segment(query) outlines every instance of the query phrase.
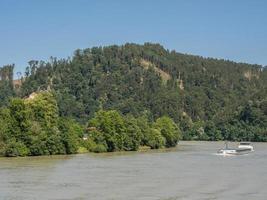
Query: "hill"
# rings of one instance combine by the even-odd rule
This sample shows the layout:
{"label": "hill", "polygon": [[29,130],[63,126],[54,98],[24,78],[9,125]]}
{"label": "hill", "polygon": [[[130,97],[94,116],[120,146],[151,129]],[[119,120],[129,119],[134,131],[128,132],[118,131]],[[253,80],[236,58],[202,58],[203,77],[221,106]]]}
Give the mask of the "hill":
{"label": "hill", "polygon": [[95,112],[101,110],[117,110],[124,115],[130,114],[136,117],[146,115],[150,121],[166,115],[170,117],[179,125],[185,139],[220,140],[220,139],[266,141],[267,137],[267,69],[261,66],[203,57],[183,54],[165,49],[159,44],[144,43],[144,45],[132,44],[127,44],[120,46],[95,47],[82,50],[76,50],[72,58],[64,59],[51,58],[50,62],[38,61],[30,61],[23,78],[14,88],[13,83],[13,65],[1,67],[0,96],[0,105],[4,106],[8,104],[8,98],[16,96],[23,98],[28,96],[32,93],[48,89],[54,93],[59,109],[59,116],[77,119],[82,125],[93,117]]}

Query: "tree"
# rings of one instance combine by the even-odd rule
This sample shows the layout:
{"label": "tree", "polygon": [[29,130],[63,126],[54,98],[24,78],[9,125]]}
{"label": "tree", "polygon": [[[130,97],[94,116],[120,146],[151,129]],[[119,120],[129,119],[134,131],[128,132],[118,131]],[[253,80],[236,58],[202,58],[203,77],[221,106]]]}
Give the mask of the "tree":
{"label": "tree", "polygon": [[13,140],[9,142],[5,148],[5,156],[10,157],[23,156],[27,156],[29,154],[29,150],[23,142],[19,141],[18,141]]}
{"label": "tree", "polygon": [[13,71],[15,66],[13,65],[5,65],[7,66],[0,67],[0,107],[5,106],[8,104],[9,99],[15,95],[15,93],[13,85]]}
{"label": "tree", "polygon": [[140,145],[145,146],[145,145],[149,146],[148,143],[149,142],[151,124],[149,122],[148,117],[148,113],[146,112],[144,113],[143,114],[143,115],[137,118],[137,124],[140,129],[141,133],[141,138]]}
{"label": "tree", "polygon": [[221,140],[223,139],[221,133],[222,132],[218,129],[213,121],[207,121],[205,124],[205,126],[204,131],[206,135],[208,140],[215,141]]}
{"label": "tree", "polygon": [[[101,110],[96,113],[96,114],[94,118],[89,121],[89,126],[91,127],[95,127],[101,134],[105,138],[105,142],[107,145],[107,150],[110,151],[114,151],[123,150],[124,146],[124,141],[127,136],[126,133],[126,129],[124,121],[122,117],[118,112],[114,110],[106,111]],[[95,133],[96,132],[92,132],[91,134]],[[93,134],[92,137],[94,137]]]}
{"label": "tree", "polygon": [[[62,143],[61,134],[59,128],[59,119],[57,103],[55,97],[52,93],[47,91],[43,91],[36,94],[32,95],[32,97],[25,100],[25,103],[29,109],[31,114],[32,128],[34,124],[36,128],[39,132],[32,130],[31,135],[34,140],[33,140],[32,144],[35,148],[29,148],[33,150],[31,153],[35,155],[38,151],[38,154],[64,154],[66,151],[64,144]],[[39,141],[42,145],[42,148],[37,151],[36,145]]]}
{"label": "tree", "polygon": [[148,134],[148,140],[147,145],[153,149],[158,149],[166,146],[166,139],[164,138],[159,130],[154,128],[150,128]]}
{"label": "tree", "polygon": [[65,148],[67,154],[72,154],[77,153],[77,151],[79,147],[79,143],[81,142],[81,138],[83,137],[83,130],[81,126],[76,122],[74,120],[70,119],[61,118],[59,122],[59,127],[62,143],[64,144]]}
{"label": "tree", "polygon": [[141,130],[138,125],[137,120],[132,116],[126,116],[125,118],[126,136],[124,144],[124,150],[137,151],[139,147],[141,142],[141,136],[142,138]]}
{"label": "tree", "polygon": [[166,139],[166,147],[172,147],[176,146],[178,141],[181,136],[181,133],[179,128],[174,122],[172,119],[166,116],[164,116],[162,117],[157,119],[155,123],[153,125],[154,128],[159,130],[164,138]]}
{"label": "tree", "polygon": [[29,144],[30,142],[29,132],[30,128],[30,111],[23,100],[18,98],[15,98],[11,100],[9,105],[8,107],[10,114],[10,118],[11,122],[9,124],[8,130],[9,134],[9,138],[12,138],[23,143]]}

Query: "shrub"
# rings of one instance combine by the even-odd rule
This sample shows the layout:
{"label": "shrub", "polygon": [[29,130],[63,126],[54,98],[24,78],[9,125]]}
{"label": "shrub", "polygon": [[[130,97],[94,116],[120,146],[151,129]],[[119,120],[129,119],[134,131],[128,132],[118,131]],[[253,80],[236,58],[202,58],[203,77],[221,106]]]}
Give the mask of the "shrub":
{"label": "shrub", "polygon": [[152,149],[156,149],[161,148],[165,146],[166,142],[165,138],[161,135],[160,131],[156,129],[150,128],[148,137],[148,144],[146,144],[152,148]]}
{"label": "shrub", "polygon": [[29,153],[29,149],[21,142],[17,142],[13,141],[11,142],[6,146],[5,151],[5,156],[10,157],[23,156],[27,156]]}

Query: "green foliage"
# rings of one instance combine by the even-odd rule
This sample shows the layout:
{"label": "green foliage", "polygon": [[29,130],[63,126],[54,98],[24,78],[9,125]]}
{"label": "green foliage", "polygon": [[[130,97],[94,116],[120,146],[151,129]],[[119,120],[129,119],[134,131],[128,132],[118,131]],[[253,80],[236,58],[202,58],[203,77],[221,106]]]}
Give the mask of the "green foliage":
{"label": "green foliage", "polygon": [[13,85],[13,75],[14,65],[5,65],[7,66],[0,67],[0,107],[1,107],[8,104],[9,99],[15,95],[15,91]]}
{"label": "green foliage", "polygon": [[[50,62],[30,61],[26,71],[26,76],[17,94],[22,96],[26,96],[40,89],[51,89],[55,91],[55,95],[58,105],[60,116],[74,118],[83,124],[93,117],[95,112],[101,109],[108,110],[116,110],[123,114],[131,114],[138,119],[145,112],[150,113],[149,120],[154,120],[165,115],[171,117],[180,127],[183,134],[183,139],[219,140],[225,138],[223,130],[226,124],[233,124],[232,119],[235,117],[258,130],[258,121],[261,121],[260,129],[266,129],[266,121],[261,120],[266,117],[266,100],[267,70],[257,65],[252,65],[183,54],[167,50],[158,44],[145,43],[144,45],[128,44],[120,46],[97,47],[75,51],[73,58],[57,60],[53,57]],[[200,135],[194,125],[200,121],[206,123],[213,122],[215,126],[209,127],[202,126],[204,133]],[[111,140],[108,148],[121,149],[124,144],[114,144]],[[256,105],[249,107],[248,103],[258,101],[264,113],[260,111]],[[1,93],[0,85],[0,95],[12,90],[9,86]],[[262,131],[257,131],[257,141],[261,136]],[[239,117],[234,114],[240,112],[243,108],[243,112]],[[5,68],[10,72],[13,66]],[[2,100],[3,105],[8,100]],[[6,96],[12,96],[12,92]],[[141,138],[141,144],[145,143]],[[8,80],[2,83],[7,84]]]}
{"label": "green foliage", "polygon": [[180,137],[180,131],[178,127],[171,118],[165,117],[159,118],[153,125],[153,129],[147,118],[145,115],[137,119],[130,115],[124,116],[114,110],[108,111],[101,110],[96,113],[95,117],[89,121],[88,126],[88,135],[89,139],[85,143],[86,148],[90,151],[96,152],[97,145],[101,145],[101,150],[112,151],[124,150],[129,151],[137,150],[141,145],[150,147],[154,149],[165,147],[172,147],[176,146],[177,142]]}
{"label": "green foliage", "polygon": [[165,146],[168,147],[172,147],[176,146],[177,143],[179,138],[181,138],[181,132],[179,128],[174,122],[172,119],[166,116],[164,116],[162,117],[157,119],[155,123],[153,125],[154,128],[158,129],[161,133],[161,135],[165,138],[166,142]]}
{"label": "green foliage", "polygon": [[63,145],[64,143],[65,149],[67,154],[72,154],[77,153],[80,143],[80,141],[83,135],[83,130],[81,126],[76,122],[73,120],[69,119],[65,119],[61,118],[59,125],[60,134]]}
{"label": "green foliage", "polygon": [[124,143],[124,150],[130,151],[134,151],[138,150],[139,146],[140,146],[141,142],[142,135],[141,128],[139,128],[137,120],[132,116],[127,116],[125,119],[126,133],[126,137]]}
{"label": "green foliage", "polygon": [[144,114],[136,119],[137,125],[140,129],[141,133],[141,138],[140,145],[144,146],[147,145],[148,145],[150,129],[151,125],[149,122],[147,113],[144,113]]}
{"label": "green foliage", "polygon": [[[30,114],[31,128],[29,133],[31,140],[29,144],[29,148],[31,152],[31,155],[47,155],[62,154],[67,153],[66,150],[65,143],[63,145],[63,141],[65,142],[66,136],[62,140],[62,135],[59,129],[59,120],[57,103],[53,94],[45,91],[40,93],[31,95],[32,97],[25,100],[25,104],[26,104]],[[39,142],[40,146],[37,146]]]}
{"label": "green foliage", "polygon": [[[267,69],[261,66],[182,54],[164,49],[160,44],[145,43],[144,45],[128,44],[120,46],[96,47],[75,51],[71,59],[59,59],[53,58],[48,62],[31,60],[26,70],[24,77],[18,80],[13,80],[13,73],[14,65],[7,65],[0,68],[0,153],[4,154],[6,148],[10,148],[10,155],[20,155],[14,149],[26,147],[28,155],[41,155],[75,153],[80,145],[86,146],[91,151],[97,152],[127,150],[137,150],[139,146],[147,145],[152,148],[169,147],[175,146],[179,138],[190,140],[240,140],[267,141]],[[89,120],[89,127],[95,127],[94,131],[88,131],[90,142],[81,141],[83,130],[80,126],[85,125]]]}
{"label": "green foliage", "polygon": [[39,95],[33,94],[33,99],[27,99],[26,102],[32,113],[33,120],[35,120],[41,123],[42,125],[43,126],[48,128],[49,130],[53,127],[57,127],[58,123],[58,108],[56,100],[54,96],[51,92],[47,92],[43,91],[45,92],[41,92],[37,94]]}
{"label": "green foliage", "polygon": [[148,134],[148,139],[147,146],[151,147],[153,149],[158,149],[164,147],[166,144],[166,140],[162,135],[160,131],[158,129],[150,128]]}
{"label": "green foliage", "polygon": [[215,123],[211,121],[207,121],[205,124],[204,132],[206,137],[205,140],[210,140],[215,141],[222,140],[223,138],[221,134],[221,130],[217,129],[215,124],[213,124]]}
{"label": "green foliage", "polygon": [[[94,139],[90,138],[87,140],[83,142],[84,147],[85,146],[88,151],[98,153],[107,152],[107,146],[104,140],[103,139],[101,143],[98,139],[98,137],[101,137],[101,135],[100,135],[95,132],[95,133],[91,135],[94,136]],[[93,139],[98,140],[97,143]]]}
{"label": "green foliage", "polygon": [[97,145],[93,147],[95,148],[92,149],[92,152],[98,153],[102,153],[107,151],[107,149],[105,145],[103,144],[95,144]]}
{"label": "green foliage", "polygon": [[30,121],[29,117],[30,115],[29,108],[28,110],[25,103],[22,99],[16,98],[15,98],[11,100],[8,108],[9,108],[10,113],[9,119],[10,117],[11,121],[7,130],[9,132],[9,136],[18,140],[25,143],[29,142],[29,136],[28,138],[30,126]]}
{"label": "green foliage", "polygon": [[29,150],[26,146],[26,145],[21,142],[18,142],[12,141],[10,142],[6,145],[4,155],[8,157],[25,156],[27,156],[29,154]]}
{"label": "green foliage", "polygon": [[49,155],[50,155],[50,152],[47,145],[47,135],[45,131],[41,130],[39,130],[41,131],[34,134],[32,134],[32,140],[29,146],[30,154],[32,156]]}
{"label": "green foliage", "polygon": [[35,156],[39,155],[70,154],[77,152],[83,134],[83,130],[80,125],[73,120],[59,118],[57,104],[53,94],[48,92],[41,92],[36,94],[30,98],[24,99],[15,98],[10,101],[9,105],[6,109],[2,109],[0,113],[0,125],[2,125],[0,129],[0,141],[3,154],[7,156],[20,156],[31,155]]}
{"label": "green foliage", "polygon": [[89,136],[93,138],[96,138],[95,134],[100,134],[104,139],[104,141],[107,146],[107,151],[114,151],[123,150],[124,148],[124,141],[126,137],[126,129],[124,121],[122,116],[116,111],[115,110],[107,111],[99,110],[96,114],[94,118],[89,121],[89,126],[94,127],[99,131],[92,132]]}

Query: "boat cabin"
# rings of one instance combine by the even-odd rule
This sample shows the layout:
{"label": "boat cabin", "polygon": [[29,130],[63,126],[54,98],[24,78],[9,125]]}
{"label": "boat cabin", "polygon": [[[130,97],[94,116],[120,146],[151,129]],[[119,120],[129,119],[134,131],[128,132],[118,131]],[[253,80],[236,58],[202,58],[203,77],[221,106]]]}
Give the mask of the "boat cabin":
{"label": "boat cabin", "polygon": [[240,145],[251,145],[251,143],[249,142],[240,142]]}

